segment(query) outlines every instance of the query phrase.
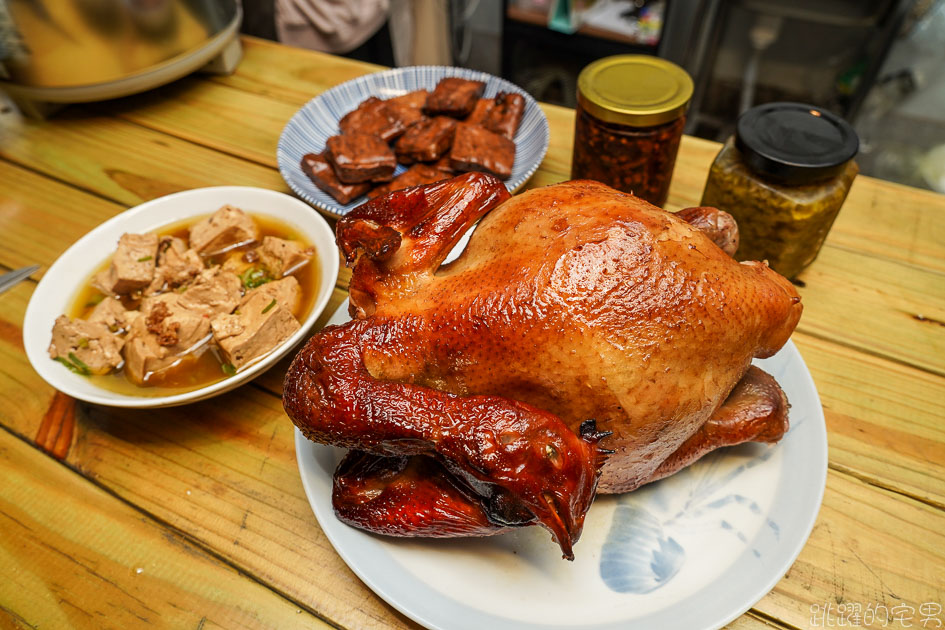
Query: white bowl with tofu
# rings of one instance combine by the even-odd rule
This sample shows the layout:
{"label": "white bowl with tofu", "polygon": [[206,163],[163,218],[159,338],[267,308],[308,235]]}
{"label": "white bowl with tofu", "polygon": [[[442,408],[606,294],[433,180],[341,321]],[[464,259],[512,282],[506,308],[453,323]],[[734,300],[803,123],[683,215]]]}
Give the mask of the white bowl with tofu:
{"label": "white bowl with tofu", "polygon": [[307,335],[328,302],[337,279],[339,260],[333,232],[323,217],[300,200],[278,192],[252,187],[227,186],[189,190],[152,200],[117,215],[85,235],[57,259],[39,283],[28,305],[23,328],[24,345],[30,362],[41,377],[58,390],[87,402],[117,407],[144,408],[174,406],[202,400],[227,391],[261,374],[289,352]]}

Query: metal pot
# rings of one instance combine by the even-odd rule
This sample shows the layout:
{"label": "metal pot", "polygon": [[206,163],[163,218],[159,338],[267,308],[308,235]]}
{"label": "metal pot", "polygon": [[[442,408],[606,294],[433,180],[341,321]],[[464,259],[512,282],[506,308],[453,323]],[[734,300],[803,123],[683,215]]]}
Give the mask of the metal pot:
{"label": "metal pot", "polygon": [[141,91],[177,79],[216,59],[222,70],[233,70],[240,57],[238,34],[242,13],[237,0],[5,0],[0,3],[0,73],[5,79],[0,85],[19,101],[76,102],[106,99]]}

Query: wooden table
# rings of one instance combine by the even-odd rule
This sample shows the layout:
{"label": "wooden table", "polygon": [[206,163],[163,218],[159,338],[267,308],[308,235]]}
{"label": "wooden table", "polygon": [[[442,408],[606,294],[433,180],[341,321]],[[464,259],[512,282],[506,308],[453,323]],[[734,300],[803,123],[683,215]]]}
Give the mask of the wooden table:
{"label": "wooden table", "polygon": [[[162,411],[126,411],[77,403],[53,390],[32,371],[22,348],[21,325],[35,279],[0,295],[0,628],[128,627],[410,627],[414,625],[378,598],[349,571],[321,532],[304,495],[296,465],[292,427],[280,405],[283,364],[233,393],[204,403]],[[945,624],[945,260],[945,197],[860,176],[817,261],[801,276],[805,314],[793,337],[814,377],[825,408],[830,447],[827,486],[817,525],[799,558],[778,586],[731,626],[738,628],[836,626],[937,628]],[[247,38],[244,59],[233,77],[191,77],[145,95],[102,104],[69,107],[47,122],[5,120],[0,132],[0,272],[38,262],[45,270],[70,244],[99,223],[133,205],[175,191],[210,185],[243,184],[289,192],[276,168],[275,147],[283,124],[311,96],[376,67]],[[697,204],[717,144],[687,137],[681,148],[668,204],[670,210]],[[573,111],[545,105],[551,129],[550,151],[530,186],[565,180],[569,171]],[[866,621],[840,617],[856,607],[889,610]],[[323,319],[344,299],[345,270]]]}

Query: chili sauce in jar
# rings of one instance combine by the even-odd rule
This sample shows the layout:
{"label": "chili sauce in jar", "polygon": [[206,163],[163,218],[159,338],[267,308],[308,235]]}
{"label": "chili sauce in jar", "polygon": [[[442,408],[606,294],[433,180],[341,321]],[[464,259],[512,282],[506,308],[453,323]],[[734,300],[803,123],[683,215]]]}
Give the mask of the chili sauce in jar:
{"label": "chili sauce in jar", "polygon": [[807,104],[779,102],[754,107],[741,115],[737,121],[735,135],[726,142],[712,165],[700,205],[716,207],[731,214],[739,226],[740,243],[735,256],[737,260],[765,260],[772,268],[788,278],[794,278],[815,259],[849,191],[858,170],[854,160],[859,144],[856,133],[848,123],[827,111]]}
{"label": "chili sauce in jar", "polygon": [[693,90],[693,81],[682,68],[664,59],[641,55],[618,55],[597,60],[583,69],[578,78],[577,105],[571,175],[571,179],[593,179],[635,195],[661,208],[665,203],[685,120],[685,115]]}

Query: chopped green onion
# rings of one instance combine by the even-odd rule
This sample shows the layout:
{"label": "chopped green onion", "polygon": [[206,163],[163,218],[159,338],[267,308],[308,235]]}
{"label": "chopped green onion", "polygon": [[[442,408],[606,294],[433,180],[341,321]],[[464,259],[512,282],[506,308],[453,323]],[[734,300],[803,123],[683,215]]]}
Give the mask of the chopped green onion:
{"label": "chopped green onion", "polygon": [[88,339],[83,337],[83,338],[78,339],[77,344],[78,348],[87,348],[89,345],[89,341]]}
{"label": "chopped green onion", "polygon": [[91,376],[91,369],[85,364],[77,359],[73,353],[69,353],[69,357],[73,359],[77,363],[74,363],[63,357],[55,357],[55,360],[67,367],[71,372],[85,376]]}
{"label": "chopped green onion", "polygon": [[149,255],[147,256],[145,256],[138,259],[137,262],[145,262],[151,260],[152,260],[153,256]]}
{"label": "chopped green onion", "polygon": [[274,307],[277,303],[276,299],[272,299],[272,301],[262,310],[262,314],[266,313]]}
{"label": "chopped green onion", "polygon": [[271,281],[272,279],[268,271],[265,267],[250,267],[243,272],[240,276],[241,281],[245,289],[252,289]]}
{"label": "chopped green onion", "polygon": [[179,287],[175,290],[179,293],[182,293],[188,289],[187,285],[183,285]]}
{"label": "chopped green onion", "polygon": [[228,363],[221,364],[221,368],[224,374],[228,376],[232,376],[236,374],[236,369],[232,364]]}
{"label": "chopped green onion", "polygon": [[83,362],[71,351],[68,355],[70,360],[79,368],[83,370],[89,374],[91,374],[91,370],[88,365]]}

